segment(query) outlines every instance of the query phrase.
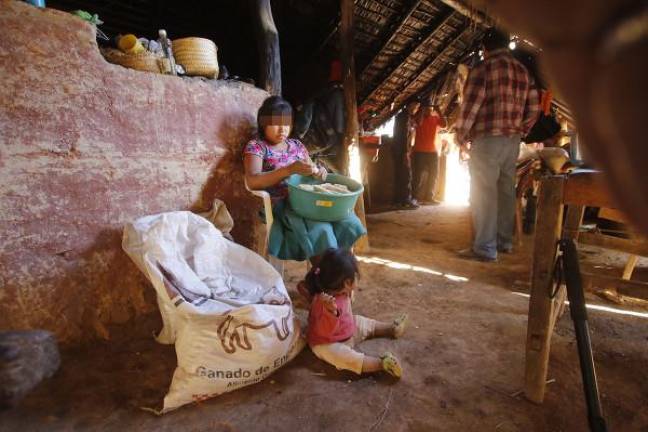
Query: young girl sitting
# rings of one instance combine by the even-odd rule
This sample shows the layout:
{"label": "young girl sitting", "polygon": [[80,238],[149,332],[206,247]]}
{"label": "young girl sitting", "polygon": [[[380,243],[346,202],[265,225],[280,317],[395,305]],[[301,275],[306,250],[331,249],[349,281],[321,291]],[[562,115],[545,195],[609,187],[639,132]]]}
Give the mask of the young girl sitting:
{"label": "young girl sitting", "polygon": [[357,216],[352,215],[341,221],[330,223],[305,219],[295,213],[287,203],[288,188],[284,180],[292,174],[325,177],[326,172],[323,168],[319,168],[312,162],[304,145],[298,140],[288,138],[292,125],[292,109],[289,103],[278,96],[271,96],[264,101],[258,112],[258,138],[248,142],[244,149],[245,180],[251,189],[265,189],[270,193],[273,203],[274,224],[272,224],[268,249],[269,254],[284,260],[295,260],[299,261],[316,258],[328,248],[333,247],[351,248],[357,239],[367,233]]}
{"label": "young girl sitting", "polygon": [[358,315],[353,315],[351,307],[351,295],[356,286],[356,277],[358,273],[358,265],[356,259],[349,251],[342,249],[329,249],[322,256],[319,264],[311,269],[307,275],[305,284],[313,298],[310,309],[308,333],[308,342],[314,354],[319,358],[339,369],[349,370],[358,374],[382,371],[400,379],[402,372],[401,365],[394,355],[388,351],[378,358],[355,351],[354,346],[366,339],[377,337],[399,338],[404,333],[407,316],[403,314],[391,323],[381,322]]}

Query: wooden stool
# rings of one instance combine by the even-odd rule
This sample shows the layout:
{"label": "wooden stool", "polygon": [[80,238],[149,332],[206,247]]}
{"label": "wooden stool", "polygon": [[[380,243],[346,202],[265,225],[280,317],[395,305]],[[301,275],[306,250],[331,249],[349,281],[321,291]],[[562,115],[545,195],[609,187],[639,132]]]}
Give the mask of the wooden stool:
{"label": "wooden stool", "polygon": [[[608,236],[598,233],[579,233],[585,206],[611,208],[615,207],[610,195],[605,186],[600,172],[589,170],[578,170],[568,175],[552,175],[544,177],[541,181],[538,200],[538,214],[535,234],[527,333],[525,369],[525,396],[533,402],[542,403],[544,396],[548,368],[551,337],[556,321],[562,312],[566,293],[564,286],[559,286],[554,292],[554,266],[556,261],[557,243],[560,238],[571,238],[581,244],[587,244],[622,251],[631,254],[622,279],[582,272],[585,285],[601,281],[618,284],[618,289],[633,294],[648,295],[648,284],[629,280],[636,261],[631,255],[648,256],[648,242],[644,239],[627,239]],[[563,210],[566,205],[567,211],[563,225]]]}
{"label": "wooden stool", "polygon": [[515,221],[515,241],[519,247],[522,243],[523,234],[522,201],[525,193],[528,189],[533,187],[535,177],[534,172],[534,164],[535,160],[531,159],[518,164],[516,171],[516,198]]}

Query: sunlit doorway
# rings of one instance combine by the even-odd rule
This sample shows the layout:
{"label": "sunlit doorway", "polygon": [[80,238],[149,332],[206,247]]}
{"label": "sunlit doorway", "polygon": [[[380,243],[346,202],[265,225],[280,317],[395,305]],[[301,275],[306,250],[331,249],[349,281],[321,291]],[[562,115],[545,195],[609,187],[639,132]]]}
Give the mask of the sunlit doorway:
{"label": "sunlit doorway", "polygon": [[446,167],[445,168],[445,177],[443,198],[443,203],[447,205],[460,206],[466,206],[469,204],[470,184],[470,177],[468,167],[468,162],[461,160],[459,148],[454,143],[454,133],[438,133],[437,138],[440,142],[447,141],[448,152],[445,158]]}

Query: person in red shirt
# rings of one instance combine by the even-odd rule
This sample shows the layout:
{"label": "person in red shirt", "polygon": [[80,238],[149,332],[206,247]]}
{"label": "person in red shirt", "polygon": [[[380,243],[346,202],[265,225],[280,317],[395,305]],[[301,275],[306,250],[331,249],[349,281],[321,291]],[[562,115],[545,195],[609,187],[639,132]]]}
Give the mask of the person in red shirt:
{"label": "person in red shirt", "polygon": [[416,130],[412,164],[413,170],[413,183],[412,181],[413,194],[420,203],[427,204],[438,204],[439,202],[433,199],[439,170],[439,159],[440,149],[436,139],[437,132],[440,127],[446,127],[446,122],[439,114],[437,107],[430,105],[426,105],[416,120]]}
{"label": "person in red shirt", "polygon": [[378,357],[370,356],[354,349],[355,345],[367,339],[377,337],[388,337],[397,338],[403,335],[408,315],[402,315],[390,323],[378,321],[352,313],[351,298],[356,285],[356,278],[358,274],[358,262],[351,252],[345,249],[329,249],[322,256],[320,263],[309,271],[304,284],[312,299],[309,317],[307,339],[312,351],[317,357],[341,370],[349,370],[359,374],[383,371],[399,379],[402,374],[402,368],[397,358],[389,351]]}

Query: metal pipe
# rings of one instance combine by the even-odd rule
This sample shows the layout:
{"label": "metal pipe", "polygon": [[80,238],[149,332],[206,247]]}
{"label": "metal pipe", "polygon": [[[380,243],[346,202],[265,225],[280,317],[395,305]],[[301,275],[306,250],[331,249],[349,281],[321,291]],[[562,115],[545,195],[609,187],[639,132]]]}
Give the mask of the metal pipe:
{"label": "metal pipe", "polygon": [[607,428],[602,411],[591,344],[590,334],[587,319],[587,314],[576,247],[573,239],[561,239],[560,244],[564,266],[564,274],[569,302],[571,316],[574,323],[583,385],[588,413],[588,419],[590,430],[594,432],[606,432]]}

